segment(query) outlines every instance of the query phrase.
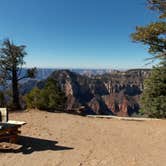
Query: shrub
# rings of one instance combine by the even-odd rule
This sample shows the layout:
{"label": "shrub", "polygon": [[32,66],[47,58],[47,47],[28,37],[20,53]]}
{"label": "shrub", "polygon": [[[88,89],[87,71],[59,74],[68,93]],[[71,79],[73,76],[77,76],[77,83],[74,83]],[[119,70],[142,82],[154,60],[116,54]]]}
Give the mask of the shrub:
{"label": "shrub", "polygon": [[145,88],[143,94],[141,98],[142,108],[142,112],[150,117],[162,118],[166,118],[166,63],[164,62],[163,64],[157,67],[154,67],[150,76],[148,79],[146,79],[144,84]]}
{"label": "shrub", "polygon": [[27,94],[25,98],[27,105],[28,108],[35,108],[43,110],[54,111],[63,111],[65,109],[66,105],[66,99],[65,95],[60,88],[55,80],[51,79],[48,79],[46,82],[45,87],[43,89],[35,88],[28,94]]}

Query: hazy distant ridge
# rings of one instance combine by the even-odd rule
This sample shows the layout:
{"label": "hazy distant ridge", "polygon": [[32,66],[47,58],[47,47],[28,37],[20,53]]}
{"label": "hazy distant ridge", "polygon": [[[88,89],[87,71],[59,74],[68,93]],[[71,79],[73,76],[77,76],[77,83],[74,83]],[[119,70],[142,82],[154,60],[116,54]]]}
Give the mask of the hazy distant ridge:
{"label": "hazy distant ridge", "polygon": [[[79,74],[88,76],[97,75],[101,75],[107,73],[118,73],[120,71],[124,71],[124,70],[108,69],[68,69],[71,71]],[[35,79],[40,80],[46,79],[49,76],[55,71],[58,70],[62,70],[58,68],[37,68],[37,75]],[[140,70],[150,70],[148,69],[129,69],[129,71]],[[22,71],[22,75],[24,75],[25,71],[26,73],[27,68],[24,68]]]}

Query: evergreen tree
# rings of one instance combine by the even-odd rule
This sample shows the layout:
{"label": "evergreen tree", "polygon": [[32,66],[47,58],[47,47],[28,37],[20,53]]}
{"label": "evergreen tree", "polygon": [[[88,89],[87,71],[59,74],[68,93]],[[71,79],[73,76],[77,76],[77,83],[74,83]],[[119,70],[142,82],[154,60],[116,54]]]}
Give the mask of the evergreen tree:
{"label": "evergreen tree", "polygon": [[142,112],[150,117],[165,118],[166,118],[166,21],[165,23],[166,15],[166,1],[164,0],[149,0],[148,2],[149,6],[148,7],[153,10],[159,12],[159,18],[158,22],[154,22],[149,24],[149,25],[142,27],[136,27],[136,32],[132,34],[132,39],[134,40],[132,41],[144,43],[142,44],[150,46],[149,47],[148,51],[152,54],[152,58],[148,58],[150,59],[154,61],[154,60],[158,59],[161,63],[152,69],[152,70],[149,78],[145,80],[144,85],[145,88],[141,99],[142,107]]}
{"label": "evergreen tree", "polygon": [[43,89],[35,88],[28,94],[26,95],[25,100],[26,98],[27,107],[30,108],[35,108],[43,110],[54,111],[64,111],[65,109],[66,103],[66,99],[65,95],[61,90],[57,83],[54,79],[48,79],[46,82],[45,87]]}
{"label": "evergreen tree", "polygon": [[2,46],[0,49],[0,82],[9,81],[9,79],[12,83],[12,97],[13,109],[19,109],[21,108],[20,104],[19,95],[19,90],[18,85],[19,81],[25,78],[34,77],[35,77],[36,70],[35,68],[31,69],[28,69],[26,74],[23,76],[21,75],[22,67],[25,63],[24,58],[26,54],[27,54],[25,50],[25,46],[23,45],[18,46],[16,45],[8,39],[7,39],[3,41]]}
{"label": "evergreen tree", "polygon": [[151,74],[149,78],[145,80],[144,84],[145,88],[141,99],[142,107],[143,107],[142,112],[150,117],[165,118],[166,118],[166,63],[164,62],[158,66],[153,68]]}
{"label": "evergreen tree", "polygon": [[157,10],[160,13],[159,18],[160,18],[158,22],[153,22],[146,26],[137,26],[136,28],[136,32],[131,35],[132,39],[136,42],[140,42],[144,44],[149,46],[149,47],[148,51],[154,56],[150,59],[158,59],[162,60],[166,58],[166,21],[165,23],[166,15],[166,1],[164,0],[150,0],[148,1],[149,5],[149,8],[153,10]]}

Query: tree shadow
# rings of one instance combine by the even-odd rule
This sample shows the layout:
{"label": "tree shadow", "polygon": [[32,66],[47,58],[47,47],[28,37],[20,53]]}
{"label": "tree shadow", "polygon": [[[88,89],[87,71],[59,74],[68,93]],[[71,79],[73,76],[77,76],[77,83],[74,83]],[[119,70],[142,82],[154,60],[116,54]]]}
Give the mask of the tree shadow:
{"label": "tree shadow", "polygon": [[55,145],[59,142],[55,141],[49,140],[37,138],[30,137],[24,136],[19,136],[18,139],[18,143],[17,141],[16,145],[20,145],[21,147],[18,149],[14,149],[12,148],[8,149],[0,148],[0,152],[9,153],[17,153],[30,154],[34,152],[50,150],[53,151],[57,151],[70,150],[75,149],[71,147],[59,146]]}

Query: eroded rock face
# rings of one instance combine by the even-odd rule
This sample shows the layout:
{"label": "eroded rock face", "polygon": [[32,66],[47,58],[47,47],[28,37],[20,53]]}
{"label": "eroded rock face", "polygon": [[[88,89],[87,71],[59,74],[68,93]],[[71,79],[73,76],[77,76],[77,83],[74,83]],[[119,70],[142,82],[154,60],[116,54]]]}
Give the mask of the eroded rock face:
{"label": "eroded rock face", "polygon": [[66,94],[66,96],[68,96],[72,95],[72,97],[74,93],[73,92],[73,88],[71,82],[67,80],[64,85],[64,90]]}
{"label": "eroded rock face", "polygon": [[95,114],[100,114],[109,115],[113,115],[112,111],[109,109],[108,108],[104,101],[103,100],[100,96],[97,96],[93,98],[88,104],[88,109],[89,109]]}
{"label": "eroded rock face", "polygon": [[130,116],[134,113],[138,113],[139,109],[139,103],[138,105],[139,98],[138,96],[132,97],[134,96],[127,96],[123,93],[125,92],[118,93],[116,93],[105,96],[102,97],[104,101],[104,102],[108,108],[110,110],[111,110],[114,115],[123,116]]}
{"label": "eroded rock face", "polygon": [[[56,80],[61,88],[64,92],[67,98],[66,109],[68,111],[75,112],[81,114],[112,114],[120,116],[132,116],[133,113],[137,113],[139,109],[139,97],[142,92],[143,88],[143,80],[147,77],[150,72],[149,70],[145,70],[131,70],[124,72],[119,72],[107,74],[93,76],[89,77],[77,74],[72,72],[68,70],[61,70],[53,72],[50,77]],[[41,88],[44,86],[44,81],[37,82],[27,83],[32,86],[37,86]],[[24,93],[30,90],[30,89],[23,88]]]}
{"label": "eroded rock face", "polygon": [[149,71],[139,70],[132,70],[125,72],[118,73],[108,74],[97,76],[88,77],[84,76],[71,72],[67,70],[60,70],[62,71],[57,71],[52,74],[51,77],[57,80],[68,98],[67,103],[67,110],[76,110],[78,111],[80,107],[84,106],[85,110],[81,110],[84,112],[90,112],[94,114],[112,114],[120,116],[130,116],[134,113],[137,113],[139,109],[139,103],[138,105],[139,97],[143,88],[143,81]]}
{"label": "eroded rock face", "polygon": [[88,102],[93,96],[93,95],[90,90],[89,85],[88,87],[89,78],[85,77],[75,73],[71,72],[68,70],[60,70],[62,71],[57,71],[53,73],[50,77],[56,80],[60,85],[60,86],[65,93],[67,97],[70,96],[68,97],[72,96],[75,97],[77,101],[78,101],[82,104]]}

